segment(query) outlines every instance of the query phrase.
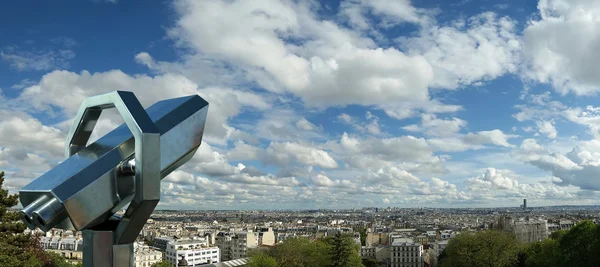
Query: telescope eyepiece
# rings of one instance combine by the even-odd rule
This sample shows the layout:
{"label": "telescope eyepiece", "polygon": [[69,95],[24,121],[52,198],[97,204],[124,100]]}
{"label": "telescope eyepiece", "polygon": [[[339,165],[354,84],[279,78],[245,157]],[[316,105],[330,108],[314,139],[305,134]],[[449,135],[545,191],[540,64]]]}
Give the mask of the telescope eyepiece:
{"label": "telescope eyepiece", "polygon": [[21,217],[22,217],[22,221],[25,223],[28,228],[32,230],[36,228],[36,226],[33,220],[33,212],[39,208],[47,202],[51,198],[47,195],[43,195],[37,199],[20,211]]}
{"label": "telescope eyepiece", "polygon": [[46,232],[65,219],[67,215],[65,211],[64,207],[56,198],[52,198],[48,201],[47,201],[32,213],[33,215],[33,223],[39,228],[43,231]]}

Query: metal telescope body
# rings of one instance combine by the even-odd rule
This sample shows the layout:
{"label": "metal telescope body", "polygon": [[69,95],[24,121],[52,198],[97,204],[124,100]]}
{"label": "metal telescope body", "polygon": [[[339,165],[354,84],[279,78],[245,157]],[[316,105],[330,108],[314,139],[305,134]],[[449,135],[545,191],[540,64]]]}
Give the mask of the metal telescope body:
{"label": "metal telescope body", "polygon": [[[84,267],[99,266],[134,266],[133,243],[160,199],[160,180],[191,159],[201,144],[209,104],[198,95],[188,96],[160,101],[145,110],[132,92],[116,91],[110,93],[86,98],[78,111],[67,137],[65,152],[67,159],[30,183],[20,190],[21,216],[30,229],[40,228],[43,232],[54,228],[83,231],[83,263]],[[123,118],[124,123],[95,142],[87,145],[89,139],[102,110],[115,107]],[[114,214],[120,210],[129,204],[122,218]]]}

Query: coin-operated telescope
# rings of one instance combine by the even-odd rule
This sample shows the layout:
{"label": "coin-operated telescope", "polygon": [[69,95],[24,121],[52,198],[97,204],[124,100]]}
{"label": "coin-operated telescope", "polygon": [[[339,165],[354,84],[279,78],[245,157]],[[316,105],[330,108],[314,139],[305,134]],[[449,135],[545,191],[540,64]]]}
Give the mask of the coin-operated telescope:
{"label": "coin-operated telescope", "polygon": [[[67,137],[65,152],[67,159],[20,190],[20,201],[24,207],[21,211],[23,221],[32,229],[39,228],[45,232],[53,228],[83,231],[83,263],[84,267],[99,266],[134,266],[133,243],[160,199],[160,180],[191,159],[201,144],[209,104],[197,95],[188,96],[160,101],[145,110],[132,92],[116,91],[111,93],[90,97],[84,100],[76,116]],[[109,108],[116,108],[124,120],[123,124],[91,144],[87,143],[102,111]],[[122,217],[114,215],[129,204]]]}

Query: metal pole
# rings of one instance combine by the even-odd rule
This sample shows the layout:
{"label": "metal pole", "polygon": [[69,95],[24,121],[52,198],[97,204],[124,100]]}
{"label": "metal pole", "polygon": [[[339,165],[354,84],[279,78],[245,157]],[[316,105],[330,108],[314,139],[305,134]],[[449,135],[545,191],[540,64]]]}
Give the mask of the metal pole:
{"label": "metal pole", "polygon": [[101,266],[124,267],[134,267],[134,256],[133,245],[132,243],[126,244],[114,244],[114,232],[107,230],[82,230],[83,238],[83,267],[96,267]]}

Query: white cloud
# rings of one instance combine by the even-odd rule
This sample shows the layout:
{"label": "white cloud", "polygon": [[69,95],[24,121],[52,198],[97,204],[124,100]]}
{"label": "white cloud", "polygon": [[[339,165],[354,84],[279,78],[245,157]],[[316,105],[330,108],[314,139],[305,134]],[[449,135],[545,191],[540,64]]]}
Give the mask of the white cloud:
{"label": "white cloud", "polygon": [[264,97],[253,92],[213,87],[199,89],[195,83],[180,75],[168,74],[153,76],[142,75],[130,76],[119,70],[93,73],[86,71],[79,73],[64,71],[54,71],[45,75],[38,84],[25,88],[19,97],[19,101],[30,104],[39,111],[51,111],[50,107],[55,106],[61,108],[67,118],[74,116],[81,102],[87,97],[113,91],[126,89],[135,93],[142,104],[148,106],[160,100],[188,95],[198,94],[204,98],[210,103],[205,135],[207,141],[214,143],[223,143],[236,131],[228,125],[228,120],[238,115],[245,109],[265,110],[271,106]]}
{"label": "white cloud", "polygon": [[484,148],[487,145],[492,145],[509,148],[515,147],[511,144],[510,144],[508,140],[517,136],[516,135],[506,134],[497,129],[489,131],[481,131],[474,133],[460,134],[456,134],[453,136],[427,139],[427,143],[433,148],[438,151],[457,152],[480,149]]}
{"label": "white cloud", "polygon": [[69,67],[69,61],[75,57],[75,53],[71,50],[67,49],[54,51],[40,51],[26,52],[13,49],[9,49],[6,51],[0,51],[0,58],[14,68],[20,71],[45,71],[57,69],[64,69]]}
{"label": "white cloud", "polygon": [[348,156],[356,154],[365,155],[371,155],[383,160],[387,160],[392,161],[396,160],[405,161],[415,161],[417,162],[429,159],[432,155],[432,150],[429,148],[426,140],[422,138],[418,138],[411,136],[405,136],[389,138],[383,138],[379,139],[375,138],[360,139],[350,136],[345,132],[337,144],[330,144],[333,146],[333,150]]}
{"label": "white cloud", "polygon": [[313,131],[317,129],[317,127],[306,119],[305,117],[302,118],[296,122],[296,127],[301,130],[308,131]]}
{"label": "white cloud", "polygon": [[242,141],[237,141],[234,148],[233,148],[227,152],[227,158],[230,160],[254,160],[259,159],[259,154],[260,156],[261,151],[259,148],[249,145]]}
{"label": "white cloud", "polygon": [[557,131],[555,127],[554,126],[552,121],[539,121],[535,124],[537,124],[539,131],[540,134],[545,134],[548,138],[553,139],[555,139],[557,136]]}
{"label": "white cloud", "polygon": [[499,146],[506,147],[515,147],[509,143],[508,139],[516,137],[516,135],[505,134],[501,130],[496,129],[489,131],[482,131],[475,133],[468,133],[464,138],[465,142],[475,145],[492,144]]}
{"label": "white cloud", "polygon": [[[354,104],[380,106],[388,115],[400,118],[414,115],[414,110],[424,110],[435,113],[457,111],[461,106],[443,104],[431,99],[427,88],[433,77],[432,67],[421,55],[407,55],[395,48],[378,48],[373,41],[332,22],[318,19],[313,6],[306,3],[255,1],[248,3],[244,1],[214,2],[178,1],[175,7],[181,17],[168,34],[182,46],[189,48],[193,51],[182,64],[189,65],[189,61],[198,57],[210,58],[210,62],[222,62],[228,66],[233,66],[240,83],[256,83],[267,90],[278,93],[290,92],[302,99],[306,106],[323,107]],[[391,12],[390,16],[400,16],[397,2],[372,3],[380,12]],[[149,66],[157,65],[148,54],[138,54],[137,61]],[[299,43],[287,43],[287,39],[298,39]],[[257,59],[256,54],[266,55]],[[392,8],[382,8],[388,5]],[[214,68],[220,68],[219,63]]]}
{"label": "white cloud", "polygon": [[597,21],[600,16],[600,4],[595,0],[540,0],[538,6],[540,17],[529,22],[523,33],[523,53],[527,69],[524,77],[539,82],[552,84],[555,90],[562,94],[573,93],[577,95],[588,95],[597,93],[600,83],[600,74],[595,66],[598,61],[598,43],[595,38],[600,32]]}
{"label": "white cloud", "polygon": [[266,150],[265,161],[271,163],[275,163],[283,166],[292,163],[297,162],[304,165],[317,166],[324,168],[338,168],[338,163],[325,151],[320,149],[316,149],[310,146],[294,143],[287,142],[285,143],[280,143],[272,142]]}
{"label": "white cloud", "polygon": [[488,168],[483,174],[478,177],[468,179],[467,182],[471,184],[474,187],[484,186],[502,190],[505,189],[512,189],[518,186],[519,184],[517,180],[509,178],[503,175],[494,168]]}
{"label": "white cloud", "polygon": [[421,117],[421,126],[415,125],[409,125],[402,128],[405,130],[411,132],[424,132],[426,135],[438,137],[445,137],[454,135],[467,125],[467,122],[458,118],[453,118],[449,120],[439,119],[433,114],[422,114]]}
{"label": "white cloud", "polygon": [[353,120],[352,116],[349,115],[345,113],[341,113],[337,118],[341,121],[347,124],[349,124],[353,122]]}
{"label": "white cloud", "polygon": [[[550,173],[555,177],[560,178],[554,181],[556,184],[564,186],[573,185],[585,190],[600,190],[600,182],[596,179],[590,179],[590,177],[597,177],[600,173],[600,152],[592,152],[578,146],[574,147],[570,152],[563,154],[557,152],[553,152],[543,147],[532,139],[527,139],[522,143],[519,155],[520,159],[525,162],[530,164]],[[588,141],[588,148],[590,144]]]}
{"label": "white cloud", "polygon": [[563,112],[564,117],[570,121],[578,124],[586,126],[589,128],[590,132],[593,136],[600,136],[600,109],[592,106],[588,106],[584,109],[580,108],[573,108],[565,109]]}
{"label": "white cloud", "polygon": [[494,12],[487,12],[472,17],[465,21],[456,21],[452,26],[439,26],[435,25],[423,28],[417,37],[403,37],[398,39],[401,45],[407,49],[411,55],[423,55],[428,62],[433,66],[434,78],[432,82],[432,87],[445,88],[455,88],[472,84],[481,80],[492,80],[507,73],[511,73],[517,70],[520,50],[520,39],[516,32],[516,21],[506,17],[499,18]]}
{"label": "white cloud", "polygon": [[44,124],[35,118],[26,113],[4,110],[0,109],[0,117],[3,118],[0,122],[0,145],[6,149],[3,153],[8,153],[16,157],[26,156],[29,152],[53,158],[64,156],[64,143],[66,135],[58,129]]}
{"label": "white cloud", "polygon": [[367,30],[370,25],[377,24],[377,26],[387,28],[403,23],[413,23],[420,24],[428,22],[433,18],[429,17],[431,12],[427,10],[413,7],[410,0],[353,0],[349,1],[344,1],[340,3],[340,14],[346,18],[353,27],[362,30]]}

